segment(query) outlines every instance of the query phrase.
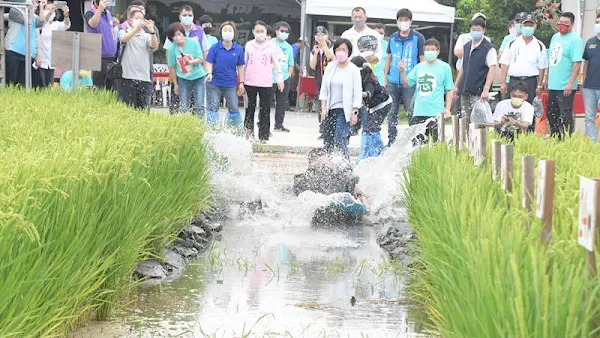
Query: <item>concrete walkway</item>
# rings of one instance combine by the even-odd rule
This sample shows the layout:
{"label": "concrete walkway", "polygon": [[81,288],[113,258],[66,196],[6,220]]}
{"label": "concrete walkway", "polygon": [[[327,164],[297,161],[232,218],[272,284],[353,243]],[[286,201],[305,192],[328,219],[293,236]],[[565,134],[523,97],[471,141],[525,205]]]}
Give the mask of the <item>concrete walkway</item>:
{"label": "concrete walkway", "polygon": [[[317,113],[305,112],[286,112],[286,116],[284,122],[284,126],[291,132],[277,132],[273,131],[275,113],[273,108],[271,114],[271,124],[272,136],[266,144],[255,144],[255,151],[262,152],[304,153],[313,148],[318,148],[323,146],[323,140],[319,138],[319,125]],[[357,155],[360,148],[361,139],[360,135],[350,137],[349,148],[354,155]],[[388,138],[387,119],[382,126],[381,134],[385,144],[388,144]],[[401,120],[398,126],[398,134],[402,134],[408,127],[405,120]],[[446,138],[452,138],[452,129],[447,120],[446,133]],[[157,112],[168,113],[167,110],[160,108],[153,108],[152,111]],[[226,109],[220,109],[221,119],[224,120],[226,115]],[[255,135],[258,134],[258,128],[255,124]],[[242,115],[244,113],[242,108]]]}

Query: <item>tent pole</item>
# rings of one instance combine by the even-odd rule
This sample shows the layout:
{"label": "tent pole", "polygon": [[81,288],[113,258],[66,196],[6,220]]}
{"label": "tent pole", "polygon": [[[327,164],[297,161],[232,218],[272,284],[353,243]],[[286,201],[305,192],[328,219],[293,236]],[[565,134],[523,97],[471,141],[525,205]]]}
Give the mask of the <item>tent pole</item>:
{"label": "tent pole", "polygon": [[450,27],[450,32],[449,47],[449,51],[448,62],[451,67],[453,66],[453,52],[454,48],[453,47],[454,43],[453,39],[454,27],[454,23],[452,23]]}

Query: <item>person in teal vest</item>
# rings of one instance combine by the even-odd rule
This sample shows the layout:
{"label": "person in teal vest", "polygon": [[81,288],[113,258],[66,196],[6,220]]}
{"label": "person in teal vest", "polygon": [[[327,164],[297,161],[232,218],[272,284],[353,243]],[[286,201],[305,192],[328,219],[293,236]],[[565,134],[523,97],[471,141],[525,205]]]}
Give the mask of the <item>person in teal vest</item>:
{"label": "person in teal vest", "polygon": [[[382,54],[382,57],[376,65],[374,70],[375,76],[377,76],[379,82],[382,87],[385,83],[385,73],[384,71],[388,56],[386,52]],[[385,27],[383,23],[377,23],[375,26],[375,30],[382,36],[381,43],[383,51],[387,51],[388,47],[388,41],[384,40],[385,34]]]}

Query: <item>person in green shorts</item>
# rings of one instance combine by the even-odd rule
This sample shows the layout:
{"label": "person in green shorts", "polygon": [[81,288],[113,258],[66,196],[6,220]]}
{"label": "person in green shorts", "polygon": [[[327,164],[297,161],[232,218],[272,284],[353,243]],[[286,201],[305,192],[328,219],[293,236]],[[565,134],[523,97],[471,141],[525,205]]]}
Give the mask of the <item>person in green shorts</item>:
{"label": "person in green shorts", "polygon": [[[402,84],[407,87],[416,85],[414,100],[414,111],[412,125],[423,123],[429,119],[434,118],[443,112],[445,117],[449,117],[451,112],[454,84],[452,76],[452,72],[449,64],[437,58],[440,50],[440,43],[435,39],[428,39],[424,45],[424,50],[425,62],[420,62],[407,76],[405,66],[401,61],[399,67],[402,79]],[[427,127],[426,135],[437,139],[437,123],[430,121]]]}

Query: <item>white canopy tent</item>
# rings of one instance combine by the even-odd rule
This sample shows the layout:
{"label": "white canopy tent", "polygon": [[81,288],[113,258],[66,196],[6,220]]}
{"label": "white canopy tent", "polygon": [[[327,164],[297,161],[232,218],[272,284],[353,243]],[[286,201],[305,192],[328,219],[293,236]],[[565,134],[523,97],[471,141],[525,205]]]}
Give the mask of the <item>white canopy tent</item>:
{"label": "white canopy tent", "polygon": [[455,17],[455,10],[453,7],[443,6],[432,0],[421,0],[417,1],[413,0],[371,0],[367,1],[361,0],[304,0],[303,3],[306,3],[306,10],[305,14],[310,15],[350,17],[352,9],[358,6],[365,8],[368,18],[387,19],[395,20],[397,11],[402,8],[407,8],[411,10],[413,14],[413,21],[418,22],[425,22],[453,24]]}

